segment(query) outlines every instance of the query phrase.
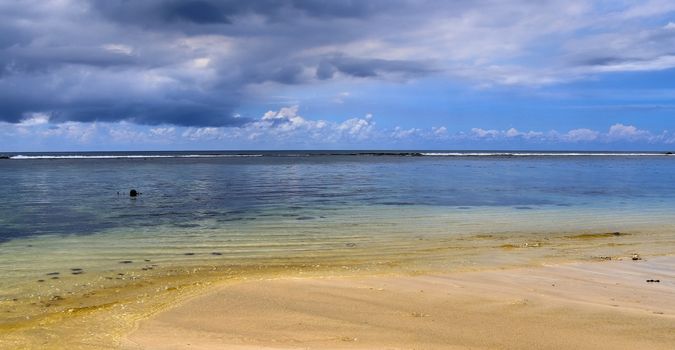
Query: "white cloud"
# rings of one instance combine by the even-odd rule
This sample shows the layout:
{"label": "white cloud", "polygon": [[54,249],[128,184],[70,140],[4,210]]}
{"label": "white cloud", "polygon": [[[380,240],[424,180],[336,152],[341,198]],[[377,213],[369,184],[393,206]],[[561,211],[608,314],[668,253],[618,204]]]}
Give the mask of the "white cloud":
{"label": "white cloud", "polygon": [[159,128],[154,128],[150,129],[150,133],[157,136],[166,137],[170,137],[174,135],[177,128],[173,127],[161,127]]}
{"label": "white cloud", "polygon": [[50,119],[49,115],[42,113],[31,113],[28,118],[23,119],[19,124],[18,122],[18,126],[23,127],[30,127],[39,125],[43,125],[49,123],[49,119]]}
{"label": "white cloud", "polygon": [[391,136],[395,139],[403,139],[408,138],[414,136],[420,136],[422,130],[418,128],[403,129],[399,127],[397,127],[392,131]]}
{"label": "white cloud", "polygon": [[210,63],[211,63],[211,59],[207,57],[201,57],[192,60],[192,66],[195,68],[199,69],[203,69],[209,67]]}
{"label": "white cloud", "polygon": [[187,129],[182,133],[182,137],[192,141],[205,140],[222,140],[225,136],[225,131],[221,128],[213,127],[191,128],[193,127]]}
{"label": "white cloud", "polygon": [[507,138],[508,137],[513,137],[520,136],[521,134],[518,130],[514,128],[511,128],[507,130],[505,134]]}
{"label": "white cloud", "polygon": [[136,143],[146,141],[147,137],[146,137],[145,133],[132,129],[126,126],[119,128],[113,127],[109,127],[108,133],[113,141],[119,143]]}
{"label": "white cloud", "polygon": [[333,102],[340,104],[344,104],[346,101],[351,95],[351,93],[349,92],[340,92],[333,98]]}
{"label": "white cloud", "polygon": [[79,143],[84,144],[89,143],[96,134],[98,130],[98,124],[94,122],[95,123],[66,122],[64,123],[56,124],[46,130],[37,132],[41,135],[47,137],[64,137],[67,139],[73,140]]}
{"label": "white cloud", "polygon": [[475,128],[471,129],[471,133],[467,135],[461,134],[454,136],[461,139],[464,138],[479,140],[493,140],[502,141],[519,138],[524,140],[538,142],[570,143],[587,142],[593,142],[608,143],[624,141],[631,142],[666,143],[674,137],[667,131],[661,134],[654,134],[647,130],[643,130],[631,125],[626,125],[618,123],[609,127],[606,133],[586,128],[579,128],[570,130],[562,133],[558,131],[554,130],[548,132],[536,131],[521,132],[514,128],[503,130]]}
{"label": "white cloud", "polygon": [[600,134],[600,132],[585,128],[580,128],[578,129],[574,129],[569,131],[561,137],[562,139],[573,142],[586,141],[592,141],[597,139]]}
{"label": "white cloud", "polygon": [[641,139],[648,139],[652,137],[651,133],[648,131],[639,129],[634,126],[621,124],[620,123],[611,126],[607,134],[609,138],[614,139],[626,139],[630,140]]}
{"label": "white cloud", "polygon": [[374,125],[373,119],[371,114],[367,114],[365,118],[352,118],[345,121],[337,125],[337,130],[351,137],[358,139],[364,139],[368,137],[371,133],[373,131]]}
{"label": "white cloud", "polygon": [[487,130],[480,128],[472,128],[471,131],[473,135],[479,138],[493,138],[498,136],[501,134],[500,131],[492,129],[488,130]]}
{"label": "white cloud", "polygon": [[339,123],[325,120],[313,120],[304,118],[298,114],[299,106],[283,107],[278,111],[267,111],[262,118],[239,128],[222,128],[225,134],[230,138],[263,139],[269,141],[284,141],[288,142],[294,139],[304,142],[334,143],[339,141],[352,140],[368,140],[373,134],[375,124],[372,115],[367,115],[362,118],[351,118]]}
{"label": "white cloud", "polygon": [[440,126],[442,127],[432,127],[432,132],[435,136],[439,137],[443,137],[447,136],[448,132],[447,128],[444,126]]}
{"label": "white cloud", "polygon": [[105,44],[101,46],[104,50],[117,54],[126,55],[131,55],[134,51],[132,47],[127,45],[121,44]]}
{"label": "white cloud", "polygon": [[504,138],[509,139],[520,138],[529,140],[544,137],[544,132],[532,131],[522,132],[514,128],[510,128],[506,130],[497,130],[493,129],[487,130],[480,128],[472,128],[471,131],[471,136],[475,138],[482,139],[493,139]]}

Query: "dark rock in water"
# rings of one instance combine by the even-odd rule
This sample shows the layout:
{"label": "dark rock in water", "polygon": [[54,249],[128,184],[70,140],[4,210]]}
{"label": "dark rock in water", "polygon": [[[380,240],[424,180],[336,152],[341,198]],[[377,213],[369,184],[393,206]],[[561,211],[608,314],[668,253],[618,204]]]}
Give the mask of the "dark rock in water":
{"label": "dark rock in water", "polygon": [[58,272],[52,272],[45,274],[48,276],[53,276],[61,274]]}
{"label": "dark rock in water", "polygon": [[37,282],[41,282],[40,283],[45,281],[43,279],[39,279],[38,281],[37,279]]}
{"label": "dark rock in water", "polygon": [[214,255],[219,256],[223,254],[219,252],[218,252],[212,252],[211,255]]}
{"label": "dark rock in water", "polygon": [[129,194],[131,198],[132,197],[137,197],[139,193],[134,189],[131,189]]}
{"label": "dark rock in water", "polygon": [[300,216],[302,217],[297,217],[296,220],[311,220],[315,219],[315,217],[309,216]]}
{"label": "dark rock in water", "polygon": [[356,247],[356,243],[351,242],[349,243],[344,244],[346,245],[344,246],[349,247],[351,248]]}
{"label": "dark rock in water", "polygon": [[1,155],[0,154],[0,159],[10,159],[10,157],[9,156]]}
{"label": "dark rock in water", "polygon": [[134,262],[130,260],[123,260],[125,261],[121,261],[118,263],[123,264],[129,264]]}
{"label": "dark rock in water", "polygon": [[81,271],[84,269],[80,268],[71,268],[70,270],[75,272],[77,271]]}
{"label": "dark rock in water", "polygon": [[195,253],[189,252],[188,253],[184,253],[184,255],[189,256],[195,255]]}
{"label": "dark rock in water", "polygon": [[[667,152],[664,154],[668,155],[672,155],[674,153],[670,152]],[[1,160],[1,156],[0,158]]]}
{"label": "dark rock in water", "polygon": [[74,271],[72,272],[71,273],[71,274],[76,275],[82,274],[85,272],[81,271]]}

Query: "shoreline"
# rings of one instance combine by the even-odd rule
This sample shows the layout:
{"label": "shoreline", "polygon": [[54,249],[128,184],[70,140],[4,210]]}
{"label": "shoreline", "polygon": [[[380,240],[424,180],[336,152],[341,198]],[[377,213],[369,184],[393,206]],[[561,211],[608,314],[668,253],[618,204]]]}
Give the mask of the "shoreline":
{"label": "shoreline", "polygon": [[[439,237],[418,235],[409,238],[411,246],[417,246],[417,250],[399,254],[395,261],[377,255],[378,250],[367,255],[378,259],[363,260],[367,257],[361,254],[373,248],[368,246],[344,247],[344,251],[355,255],[358,260],[348,260],[345,255],[336,261],[322,260],[317,255],[310,259],[299,257],[293,260],[269,259],[259,264],[222,265],[213,260],[203,265],[167,265],[160,262],[158,267],[145,271],[142,267],[150,263],[118,264],[122,268],[132,268],[122,276],[115,270],[100,275],[93,271],[36,284],[46,287],[45,294],[31,299],[25,298],[0,300],[0,305],[6,318],[4,323],[0,323],[0,349],[30,349],[47,346],[54,349],[118,349],[123,339],[140,323],[151,320],[192,300],[224,288],[235,288],[243,284],[277,280],[344,281],[360,279],[388,279],[425,278],[431,276],[470,276],[477,273],[497,272],[501,274],[528,269],[539,271],[540,266],[551,265],[614,263],[630,259],[632,253],[639,252],[649,261],[672,255],[672,227],[651,230],[620,232],[597,230],[568,231],[564,233],[552,233],[542,237],[532,234],[512,234],[504,236],[489,234],[459,236],[449,240]],[[80,290],[69,292],[63,288],[66,278],[80,282]]]}
{"label": "shoreline", "polygon": [[[614,349],[618,348],[669,349],[675,344],[675,255],[637,261],[627,260],[617,261],[570,263],[538,267],[419,275],[291,278],[285,277],[221,285],[159,312],[144,320],[122,342],[122,349],[232,348],[237,349],[342,349],[404,349],[537,348]],[[658,279],[658,283],[645,280]]]}

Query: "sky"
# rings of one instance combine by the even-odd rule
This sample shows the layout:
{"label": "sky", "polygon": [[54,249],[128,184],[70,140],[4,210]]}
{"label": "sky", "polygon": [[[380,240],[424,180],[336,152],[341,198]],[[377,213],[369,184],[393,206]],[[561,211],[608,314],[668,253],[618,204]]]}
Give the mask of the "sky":
{"label": "sky", "polygon": [[622,1],[528,0],[447,1],[417,0],[258,0],[254,1],[176,0],[0,0],[0,152],[43,151],[299,149],[560,150],[675,150],[675,0]]}

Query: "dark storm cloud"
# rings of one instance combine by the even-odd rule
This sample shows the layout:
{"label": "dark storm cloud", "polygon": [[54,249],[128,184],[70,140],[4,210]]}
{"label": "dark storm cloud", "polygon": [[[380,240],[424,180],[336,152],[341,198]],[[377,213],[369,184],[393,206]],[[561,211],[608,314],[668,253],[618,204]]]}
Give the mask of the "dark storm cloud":
{"label": "dark storm cloud", "polygon": [[324,80],[332,78],[337,70],[335,66],[329,62],[325,61],[322,61],[318,66],[316,72],[317,79]]}
{"label": "dark storm cloud", "polygon": [[346,75],[363,78],[374,77],[391,74],[406,76],[418,76],[427,74],[435,71],[430,64],[418,61],[370,59],[347,57],[341,55],[322,61],[317,69],[316,74],[319,79],[325,79],[333,77],[333,74],[338,71]]}
{"label": "dark storm cloud", "polygon": [[175,2],[170,4],[162,13],[168,21],[175,20],[183,20],[191,22],[207,24],[212,23],[231,23],[223,10],[216,5],[205,1],[188,1],[186,2]]}
{"label": "dark storm cloud", "polygon": [[169,124],[181,126],[219,126],[224,125],[233,126],[245,124],[246,120],[238,118],[225,118],[231,106],[217,106],[198,104],[194,102],[174,101],[167,100],[160,103],[136,102],[128,102],[119,106],[109,106],[105,102],[101,103],[97,101],[79,103],[77,109],[70,106],[61,110],[57,107],[51,119],[55,122],[70,121],[88,122],[93,121],[116,121],[123,119],[134,123],[150,125]]}
{"label": "dark storm cloud", "polygon": [[9,100],[2,98],[0,102],[0,112],[4,117],[4,121],[15,123],[25,119],[25,113],[35,111],[49,111],[51,121],[57,123],[69,121],[88,122],[98,121],[103,122],[113,122],[123,120],[139,124],[151,125],[168,124],[183,126],[237,126],[245,123],[249,120],[243,118],[237,118],[230,116],[234,106],[222,103],[216,104],[200,104],[194,101],[167,100],[149,101],[137,101],[127,100],[115,104],[112,99],[94,100],[81,99],[66,103],[54,100],[45,101],[28,98],[22,100],[16,99]]}
{"label": "dark storm cloud", "polygon": [[221,24],[231,24],[236,17],[251,14],[261,16],[268,21],[294,21],[300,16],[326,19],[339,18],[364,18],[385,10],[399,6],[398,1],[373,0],[369,1],[309,0],[260,0],[252,1],[230,0],[170,0],[166,1],[158,0],[137,1],[115,0],[93,0],[92,4],[103,15],[116,21],[144,26],[155,25],[159,22],[182,22],[202,25]]}
{"label": "dark storm cloud", "polygon": [[69,46],[40,48],[32,47],[12,47],[5,50],[5,56],[12,64],[4,66],[15,72],[21,71],[26,72],[47,72],[53,69],[57,69],[64,65],[81,65],[97,67],[131,66],[137,63],[135,57],[107,52],[104,49],[73,45]]}
{"label": "dark storm cloud", "polygon": [[50,2],[33,1],[15,2],[0,0],[0,121],[15,123],[27,118],[33,113],[47,113],[52,122],[79,121],[127,121],[140,124],[170,124],[186,126],[237,126],[247,120],[233,117],[238,105],[249,97],[246,90],[257,84],[307,84],[340,76],[381,79],[391,76],[410,78],[431,73],[429,63],[355,56],[339,51],[329,56],[313,49],[351,43],[380,28],[369,24],[373,18],[401,11],[405,2],[383,1],[260,0],[256,1],[160,0],[139,1],[105,0]]}

